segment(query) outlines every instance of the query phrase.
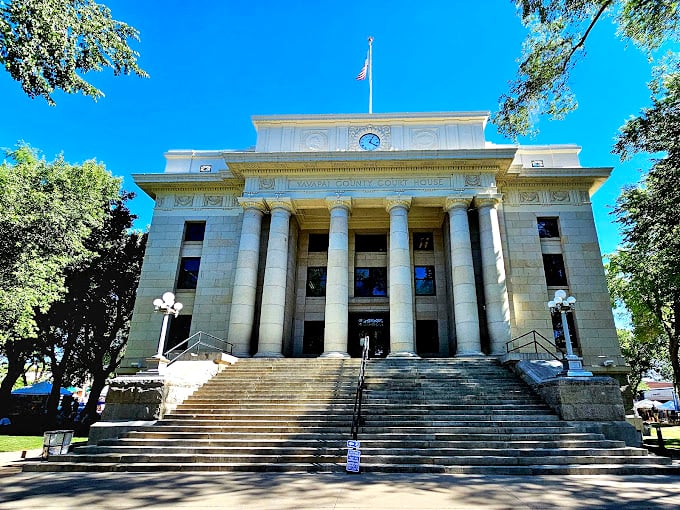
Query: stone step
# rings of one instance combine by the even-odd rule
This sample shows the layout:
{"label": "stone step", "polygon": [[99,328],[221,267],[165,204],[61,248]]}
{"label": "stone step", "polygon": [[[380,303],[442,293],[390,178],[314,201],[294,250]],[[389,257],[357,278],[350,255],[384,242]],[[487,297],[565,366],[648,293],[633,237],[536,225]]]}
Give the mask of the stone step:
{"label": "stone step", "polygon": [[[212,421],[219,420],[227,421],[238,420],[252,420],[256,421],[265,419],[278,421],[302,418],[306,420],[317,420],[322,421],[326,419],[345,421],[352,418],[351,410],[343,411],[333,409],[324,412],[324,410],[308,411],[301,414],[300,410],[276,411],[266,410],[262,411],[242,410],[219,411],[215,410],[192,410],[179,410],[174,413],[166,415],[162,422],[182,420],[208,420]],[[422,422],[482,422],[486,423],[493,422],[558,422],[559,418],[553,415],[508,413],[464,414],[465,410],[458,413],[446,412],[440,412],[416,414],[402,410],[402,414],[390,413],[373,413],[362,418],[363,422],[367,425],[391,421],[401,424],[405,421]]]}
{"label": "stone step", "polygon": [[[365,417],[361,423],[362,429],[393,429],[411,431],[415,428],[422,429],[444,429],[454,431],[461,429],[470,430],[514,430],[520,428],[524,430],[528,428],[557,430],[562,431],[575,430],[559,420],[539,420],[535,421],[523,420],[450,420],[422,419],[415,420],[405,417],[399,420],[393,418],[379,419],[375,417]],[[291,428],[319,429],[328,426],[345,426],[351,423],[351,417],[330,415],[316,418],[304,416],[290,417],[260,417],[249,419],[234,419],[222,420],[217,417],[213,419],[198,418],[188,418],[180,419],[166,418],[157,422],[156,427],[173,427],[182,426],[220,428],[227,427],[233,430],[241,430],[249,427],[254,430],[258,430],[264,426]]]}
{"label": "stone step", "polygon": [[[498,450],[508,449],[510,451],[536,450],[543,451],[569,449],[593,451],[598,449],[607,450],[617,450],[628,449],[623,441],[601,440],[564,440],[542,441],[446,441],[440,440],[436,441],[407,439],[403,440],[361,439],[362,451],[366,449],[388,449],[392,452],[402,449],[426,449],[471,451]],[[314,440],[295,438],[270,438],[218,439],[211,437],[205,439],[195,438],[137,438],[126,437],[118,439],[109,439],[101,441],[98,446],[120,446],[163,447],[186,447],[255,448],[303,448],[311,445],[315,448],[333,447],[345,448],[345,440],[335,437],[329,440]],[[78,452],[85,447],[76,447]]]}
{"label": "stone step", "polygon": [[[646,450],[641,448],[482,448],[437,448],[435,457],[432,449],[425,449],[397,447],[389,450],[389,455],[385,455],[385,449],[380,447],[373,448],[362,446],[361,451],[362,458],[370,462],[389,457],[393,460],[419,456],[429,458],[450,457],[509,458],[520,457],[528,459],[533,457],[646,457],[653,460],[657,457],[650,456]],[[220,446],[172,445],[162,444],[142,446],[114,444],[107,446],[90,446],[78,447],[76,456],[103,454],[154,454],[209,455],[231,456],[236,455],[335,455],[346,456],[346,449],[340,446],[311,446],[307,445],[287,446],[276,445],[264,446]],[[518,463],[525,463],[521,459]]]}
{"label": "stone step", "polygon": [[[680,466],[658,464],[654,465],[605,464],[597,465],[567,465],[497,466],[424,465],[394,464],[381,465],[375,464],[361,467],[363,472],[472,474],[477,475],[509,475],[513,476],[546,475],[680,475]],[[79,462],[53,462],[25,464],[22,470],[36,472],[54,471],[71,472],[165,472],[169,471],[196,472],[264,472],[317,473],[345,472],[345,463],[299,463],[277,464],[225,463],[133,463],[125,464],[117,463]]]}

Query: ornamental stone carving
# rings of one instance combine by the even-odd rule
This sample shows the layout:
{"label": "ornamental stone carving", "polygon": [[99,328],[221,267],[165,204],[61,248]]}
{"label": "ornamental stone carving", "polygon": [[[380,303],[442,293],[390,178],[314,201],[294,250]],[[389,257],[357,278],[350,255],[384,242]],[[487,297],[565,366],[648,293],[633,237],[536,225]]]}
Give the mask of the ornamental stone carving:
{"label": "ornamental stone carving", "polygon": [[203,203],[204,207],[222,207],[223,203],[223,197],[221,196],[215,196],[207,195],[204,197],[204,201]]}
{"label": "ornamental stone carving", "polygon": [[465,187],[482,187],[481,176],[480,174],[466,174],[464,183]]}
{"label": "ornamental stone carving", "polygon": [[569,202],[569,192],[567,191],[551,191],[550,194],[550,198],[551,202],[556,203],[560,203]]}
{"label": "ornamental stone carving", "polygon": [[467,210],[472,200],[472,196],[451,196],[446,198],[444,207],[445,211],[461,208]]}
{"label": "ornamental stone carving", "polygon": [[495,207],[501,200],[501,195],[487,195],[486,196],[480,195],[475,196],[474,201],[475,206],[479,208],[486,207]]}
{"label": "ornamental stone carving", "polygon": [[284,209],[291,213],[295,212],[294,207],[292,201],[288,198],[278,197],[276,198],[270,198],[266,199],[266,202],[270,210],[270,211],[276,208]]}
{"label": "ornamental stone carving", "polygon": [[412,142],[413,148],[418,149],[424,150],[429,149],[434,149],[438,148],[439,143],[438,134],[436,130],[430,129],[421,129],[417,130],[412,130]]}
{"label": "ornamental stone carving", "polygon": [[337,196],[335,197],[326,197],[326,204],[329,211],[336,207],[343,207],[347,209],[347,210],[351,212],[352,202],[352,198],[346,197]]}
{"label": "ornamental stone carving", "polygon": [[274,189],[275,185],[275,180],[272,178],[260,178],[259,181],[259,189],[264,190],[270,190]]}
{"label": "ornamental stone carving", "polygon": [[189,207],[193,206],[194,195],[177,195],[175,196],[174,205],[176,207]]}
{"label": "ornamental stone carving", "polygon": [[266,212],[267,208],[265,203],[263,199],[252,198],[246,197],[238,197],[237,200],[244,210],[250,208],[259,210],[261,212]]}
{"label": "ornamental stone carving", "polygon": [[386,209],[388,213],[395,207],[403,207],[407,210],[411,208],[412,197],[388,197],[385,199]]}
{"label": "ornamental stone carving", "polygon": [[519,194],[520,202],[523,203],[538,203],[540,202],[540,198],[539,193],[535,191],[530,191],[532,192],[520,192]]}
{"label": "ornamental stone carving", "polygon": [[328,150],[329,145],[327,132],[323,131],[315,130],[308,131],[304,131],[302,134],[302,146],[306,149],[310,151],[324,151]]}

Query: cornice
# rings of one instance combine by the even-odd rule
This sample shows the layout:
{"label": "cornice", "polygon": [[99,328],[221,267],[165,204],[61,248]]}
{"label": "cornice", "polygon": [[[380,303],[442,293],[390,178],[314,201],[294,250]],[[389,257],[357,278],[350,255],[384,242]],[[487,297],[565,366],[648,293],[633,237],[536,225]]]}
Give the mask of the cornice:
{"label": "cornice", "polygon": [[281,115],[253,115],[251,119],[256,128],[261,126],[287,124],[293,123],[297,125],[302,124],[322,125],[327,124],[363,124],[367,122],[390,122],[394,124],[416,122],[435,122],[440,123],[444,121],[463,122],[477,121],[485,123],[490,115],[490,111],[464,111],[460,112],[394,113],[350,114],[303,114]]}
{"label": "cornice", "polygon": [[240,195],[244,185],[244,180],[232,177],[230,173],[222,172],[223,173],[207,174],[170,173],[148,174],[133,174],[132,177],[136,185],[151,197],[155,199],[157,194],[161,192],[181,191],[186,192],[219,191],[232,192]]}

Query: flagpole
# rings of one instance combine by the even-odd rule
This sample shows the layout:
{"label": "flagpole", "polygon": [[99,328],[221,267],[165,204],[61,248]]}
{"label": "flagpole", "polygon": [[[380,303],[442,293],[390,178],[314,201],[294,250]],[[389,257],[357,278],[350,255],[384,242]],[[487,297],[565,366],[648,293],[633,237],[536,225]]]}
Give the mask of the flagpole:
{"label": "flagpole", "polygon": [[373,36],[368,36],[369,50],[368,74],[369,84],[369,114],[372,114],[372,94],[373,90],[372,83],[372,48]]}

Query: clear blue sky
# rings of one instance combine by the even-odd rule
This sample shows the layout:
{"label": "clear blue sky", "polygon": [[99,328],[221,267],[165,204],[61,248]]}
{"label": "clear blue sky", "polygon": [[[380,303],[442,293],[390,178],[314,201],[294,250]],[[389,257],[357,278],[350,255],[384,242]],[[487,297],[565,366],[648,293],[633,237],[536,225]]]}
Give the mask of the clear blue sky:
{"label": "clear blue sky", "polygon": [[[139,217],[138,228],[150,223],[153,203],[133,184],[130,173],[163,172],[165,151],[172,149],[241,149],[254,145],[256,136],[249,117],[258,114],[367,113],[367,82],[354,81],[365,59],[368,35],[374,36],[374,112],[405,112],[493,110],[514,75],[524,33],[511,0],[489,0],[471,2],[392,0],[328,2],[260,0],[248,3],[237,0],[139,2],[108,0],[113,16],[139,29],[142,41],[133,43],[150,78],[114,77],[109,70],[87,76],[107,94],[97,102],[82,96],[56,93],[57,107],[50,107],[41,99],[27,99],[19,85],[0,71],[0,102],[4,114],[0,129],[0,147],[12,147],[21,139],[41,150],[50,161],[62,151],[66,160],[75,163],[94,158],[104,163],[113,174],[124,177],[125,188],[139,193],[131,207]],[[614,166],[613,178],[596,194],[593,202],[603,253],[613,250],[618,242],[617,229],[608,213],[622,186],[639,180],[638,168],[647,166],[645,157],[623,165],[610,152],[615,134],[626,118],[637,113],[650,99],[645,85],[650,73],[644,56],[615,38],[613,25],[604,21],[592,34],[587,58],[574,73],[572,83],[581,107],[562,122],[539,121],[540,136],[520,143],[575,143],[582,146],[581,161],[584,166]],[[487,126],[487,140],[507,144],[492,125]]]}

